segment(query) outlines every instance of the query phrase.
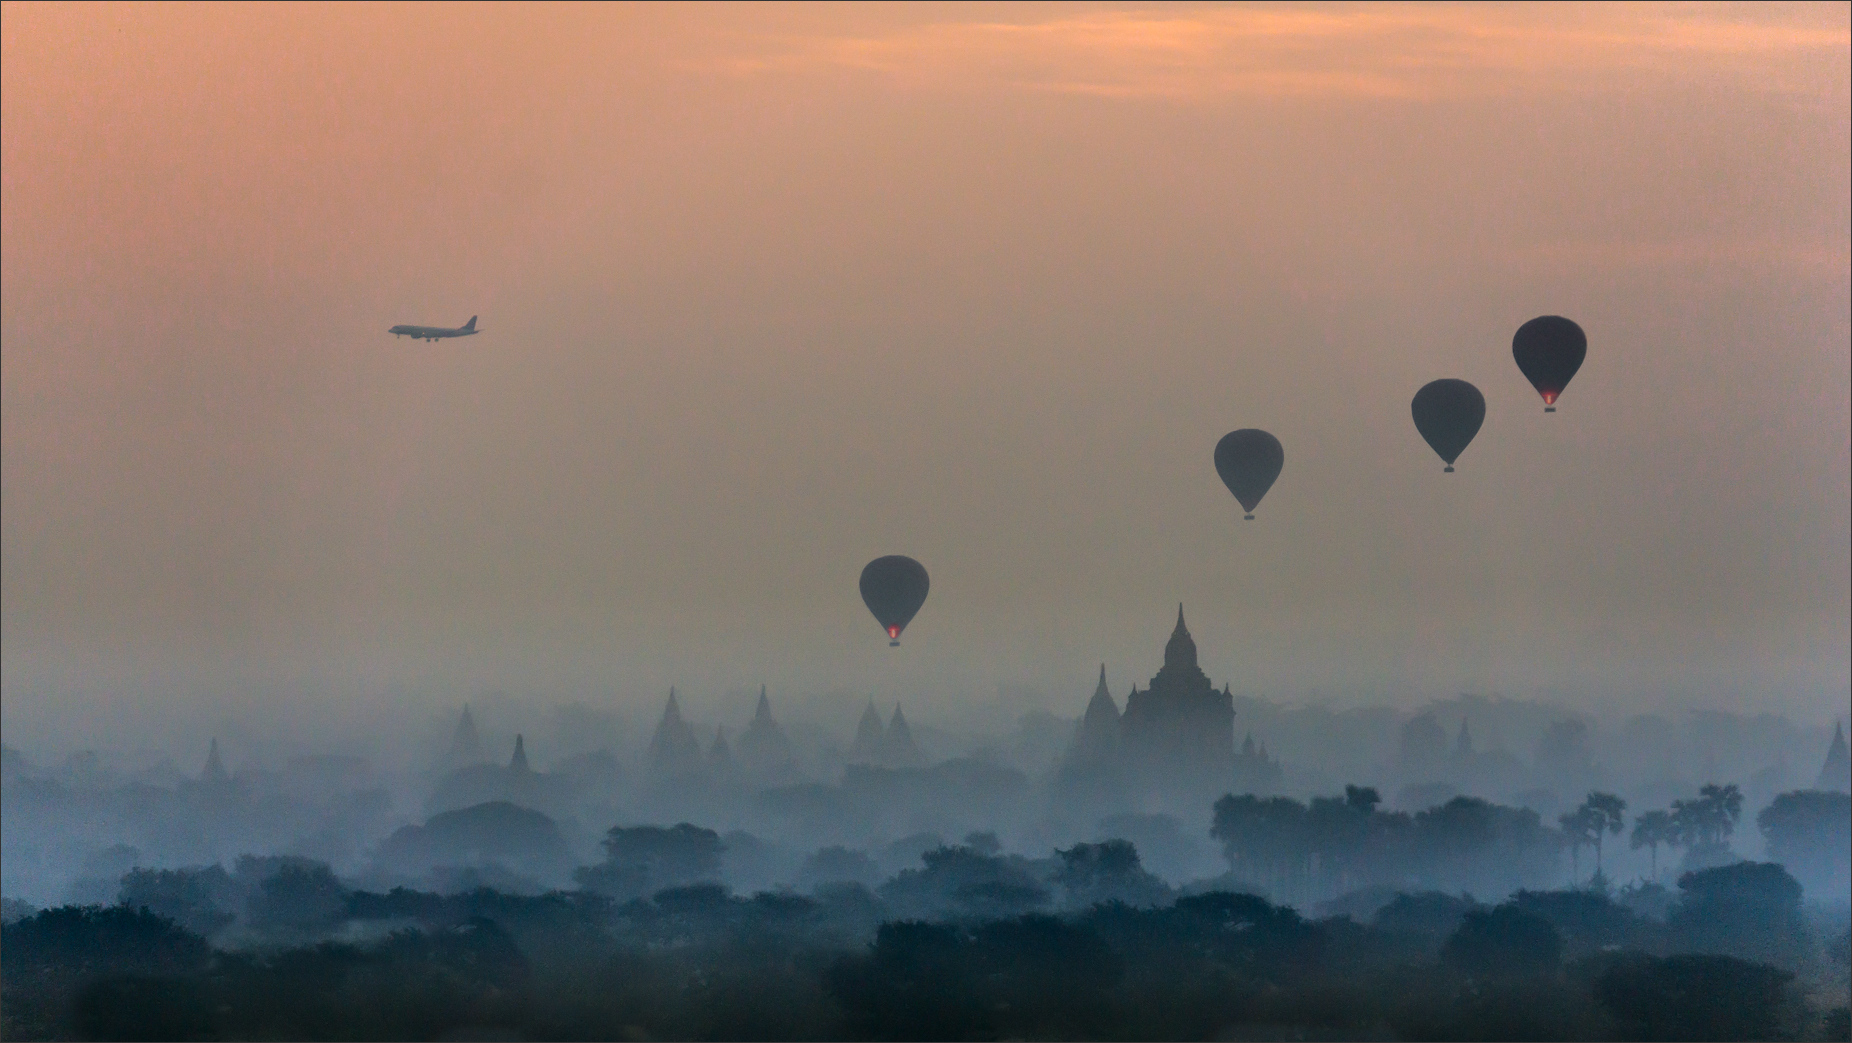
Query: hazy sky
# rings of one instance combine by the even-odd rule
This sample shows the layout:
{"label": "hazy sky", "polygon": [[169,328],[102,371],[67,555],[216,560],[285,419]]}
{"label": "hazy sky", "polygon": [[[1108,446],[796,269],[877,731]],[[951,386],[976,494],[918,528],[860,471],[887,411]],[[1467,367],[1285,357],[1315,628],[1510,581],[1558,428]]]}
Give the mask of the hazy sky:
{"label": "hazy sky", "polygon": [[[1002,685],[1039,684],[1081,706],[1102,659],[1117,692],[1152,673],[1181,600],[1211,676],[1251,695],[1408,703],[1464,691],[1547,697],[1607,711],[1696,705],[1790,712],[1811,723],[1846,712],[1849,679],[1852,311],[1851,6],[1033,6],[584,8],[6,6],[0,28],[5,724],[10,744],[68,742],[254,708],[288,721],[363,720],[395,703],[446,705],[488,688],[599,699],[653,711],[671,682],[695,699],[743,687],[905,695],[915,720],[984,708]],[[1587,364],[1549,417],[1509,356],[1512,331],[1545,312],[1575,317],[1591,338]],[[1486,426],[1450,476],[1412,430],[1409,397],[1443,375],[1473,380],[1489,401]],[[860,566],[886,552],[924,561],[933,593],[899,650],[890,650],[855,592]],[[1250,524],[1215,477],[1211,449],[1225,431],[1254,425],[1282,439],[1286,471]],[[460,324],[474,313],[485,333],[435,345],[393,339],[393,323]]]}

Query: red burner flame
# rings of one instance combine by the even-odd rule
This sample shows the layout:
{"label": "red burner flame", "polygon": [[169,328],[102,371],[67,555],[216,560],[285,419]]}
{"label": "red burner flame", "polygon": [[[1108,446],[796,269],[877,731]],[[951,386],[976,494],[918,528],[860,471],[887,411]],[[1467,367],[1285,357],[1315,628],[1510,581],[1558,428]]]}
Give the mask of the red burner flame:
{"label": "red burner flame", "polygon": [[1555,390],[1546,390],[1541,393],[1546,406],[1553,405],[1557,398],[1560,392]]}
{"label": "red burner flame", "polygon": [[900,626],[889,626],[887,629],[888,636],[892,639],[897,639],[901,630]]}

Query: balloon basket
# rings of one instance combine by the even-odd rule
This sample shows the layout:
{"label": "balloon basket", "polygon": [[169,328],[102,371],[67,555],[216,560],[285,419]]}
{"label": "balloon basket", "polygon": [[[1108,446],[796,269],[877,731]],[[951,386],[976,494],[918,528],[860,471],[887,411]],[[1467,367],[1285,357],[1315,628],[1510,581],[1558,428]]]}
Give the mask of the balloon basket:
{"label": "balloon basket", "polygon": [[1251,514],[1244,514],[1244,520],[1250,521],[1255,520],[1255,515]]}
{"label": "balloon basket", "polygon": [[900,641],[897,639],[891,639],[889,647],[900,647]]}
{"label": "balloon basket", "polygon": [[1456,469],[1452,466],[1448,466],[1444,468],[1444,473],[1454,473]]}

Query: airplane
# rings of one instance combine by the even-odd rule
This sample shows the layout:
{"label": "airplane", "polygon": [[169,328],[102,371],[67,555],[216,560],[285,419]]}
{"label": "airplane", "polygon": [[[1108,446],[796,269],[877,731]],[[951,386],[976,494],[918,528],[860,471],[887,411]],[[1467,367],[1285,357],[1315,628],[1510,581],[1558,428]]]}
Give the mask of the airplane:
{"label": "airplane", "polygon": [[389,332],[396,336],[411,336],[415,338],[433,341],[438,339],[468,336],[481,332],[476,329],[477,316],[472,316],[466,324],[458,328],[447,328],[410,325],[398,325],[390,328]]}

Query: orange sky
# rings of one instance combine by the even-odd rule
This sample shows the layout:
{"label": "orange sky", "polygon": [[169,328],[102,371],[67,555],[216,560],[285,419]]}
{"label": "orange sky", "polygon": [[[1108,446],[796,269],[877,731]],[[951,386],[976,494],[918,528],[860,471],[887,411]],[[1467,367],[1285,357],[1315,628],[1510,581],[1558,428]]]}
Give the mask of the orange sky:
{"label": "orange sky", "polygon": [[[19,736],[75,733],[97,720],[225,711],[245,692],[310,691],[330,712],[361,713],[391,690],[437,705],[484,687],[654,704],[672,681],[701,701],[758,685],[908,694],[924,719],[985,707],[1001,682],[1083,694],[1103,658],[1118,690],[1151,672],[1177,600],[1186,601],[1211,675],[1251,694],[1408,702],[1465,690],[1556,697],[1576,705],[1725,705],[1831,717],[1847,699],[1852,268],[1848,6],[1087,6],[575,7],[6,5],[0,23],[5,726]],[[1509,360],[1511,330],[1538,313],[1570,314],[1590,332],[1590,362],[1548,419]],[[1465,376],[1487,393],[1487,429],[1445,480],[1408,423],[1408,395],[1434,376]],[[934,592],[901,653],[890,654],[853,591],[862,561],[910,552],[933,571]],[[1245,425],[1280,435],[1288,465],[1255,524],[1241,526],[1208,461],[1217,437]],[[469,341],[417,347],[384,335],[394,322],[458,324],[476,313],[486,333]]]}

